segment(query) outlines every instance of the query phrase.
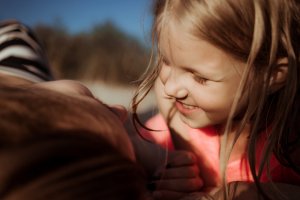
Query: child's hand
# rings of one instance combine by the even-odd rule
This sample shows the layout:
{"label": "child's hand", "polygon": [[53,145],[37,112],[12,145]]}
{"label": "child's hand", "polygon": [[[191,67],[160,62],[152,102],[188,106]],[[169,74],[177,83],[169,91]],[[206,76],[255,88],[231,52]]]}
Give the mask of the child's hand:
{"label": "child's hand", "polygon": [[196,192],[200,190],[203,186],[203,182],[199,175],[199,169],[196,163],[196,158],[193,153],[186,151],[173,151],[169,153],[168,160],[168,164],[157,171],[154,176],[154,180],[149,184],[149,189],[153,189],[153,195],[155,199],[159,199],[168,200],[177,199],[189,193]]}

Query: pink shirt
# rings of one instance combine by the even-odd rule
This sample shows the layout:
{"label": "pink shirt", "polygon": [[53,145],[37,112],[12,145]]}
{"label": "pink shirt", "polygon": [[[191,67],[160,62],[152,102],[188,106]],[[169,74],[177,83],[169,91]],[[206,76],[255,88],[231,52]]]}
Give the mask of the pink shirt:
{"label": "pink shirt", "polygon": [[[200,173],[205,174],[206,177],[211,177],[208,184],[213,186],[220,183],[219,161],[220,162],[219,156],[220,144],[219,136],[214,128],[215,127],[205,127],[207,128],[195,129],[191,128],[188,132],[190,140],[189,140],[198,159],[200,168]],[[163,130],[161,131],[153,131],[141,130],[141,134],[145,137],[170,150],[174,150],[174,147],[169,130],[162,116],[158,114],[147,121],[146,126],[155,130]],[[251,174],[246,154],[242,158],[242,159],[229,162],[227,168],[227,182],[238,181],[246,181],[253,182],[253,178]],[[277,160],[273,154],[271,160],[270,169],[272,180],[276,182],[279,182],[295,184],[300,184],[300,176],[291,169],[283,166]],[[265,142],[264,138],[258,143],[257,155],[257,159],[260,157],[261,151]],[[263,172],[261,179],[262,183],[268,181],[267,173]]]}

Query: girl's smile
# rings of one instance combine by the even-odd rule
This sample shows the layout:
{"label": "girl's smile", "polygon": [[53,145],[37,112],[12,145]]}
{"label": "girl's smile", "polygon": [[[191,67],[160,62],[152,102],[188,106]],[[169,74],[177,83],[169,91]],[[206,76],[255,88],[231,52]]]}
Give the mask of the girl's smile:
{"label": "girl's smile", "polygon": [[[174,117],[192,128],[198,128],[225,123],[230,111],[237,90],[240,84],[242,74],[245,68],[243,62],[236,60],[218,48],[205,41],[185,33],[184,28],[175,23],[171,23],[162,30],[160,39],[161,67],[159,77],[161,84],[163,96],[167,96],[169,107],[173,107]],[[165,117],[171,114],[162,112]],[[243,106],[242,101],[238,105]]]}
{"label": "girl's smile", "polygon": [[175,101],[175,105],[177,109],[181,114],[186,115],[192,114],[192,113],[201,111],[203,109],[200,109],[200,107],[192,105],[187,104],[177,100]]}
{"label": "girl's smile", "polygon": [[[212,188],[223,188],[224,192],[215,192],[211,199],[265,199],[289,199],[300,195],[293,192],[283,193],[288,191],[275,183],[285,183],[288,188],[296,186],[295,190],[299,191],[300,179],[299,173],[300,160],[298,155],[300,151],[299,145],[300,131],[299,125],[300,73],[300,47],[299,43],[300,33],[300,0],[253,0],[156,0],[153,5],[152,44],[150,61],[136,93],[132,106],[135,122],[141,125],[141,135],[165,148],[174,151],[190,151],[196,155],[199,178],[204,182],[204,188],[195,192],[208,191]],[[154,86],[159,114],[148,120],[144,125],[137,115],[137,107],[152,88]],[[173,193],[184,191],[183,184],[173,188],[174,184],[179,178],[180,170],[173,179],[165,175],[160,181],[166,183],[170,182],[170,187],[160,187],[156,188],[160,193],[169,190],[170,194],[158,199],[182,199],[173,197]],[[184,194],[193,193],[192,187],[188,187]],[[186,198],[195,199],[205,197],[195,195]],[[164,163],[158,165],[157,170],[166,167]],[[177,165],[172,170],[183,169]],[[237,186],[237,182],[245,184],[241,187]],[[180,177],[182,182],[188,179]],[[147,163],[153,162],[147,159]]]}

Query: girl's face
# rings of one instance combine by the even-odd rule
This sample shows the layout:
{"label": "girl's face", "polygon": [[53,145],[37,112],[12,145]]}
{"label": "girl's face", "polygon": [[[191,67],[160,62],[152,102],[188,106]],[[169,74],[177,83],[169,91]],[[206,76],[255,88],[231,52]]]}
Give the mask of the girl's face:
{"label": "girl's face", "polygon": [[[199,39],[188,34],[182,28],[171,23],[162,31],[159,44],[160,52],[162,56],[161,70],[156,85],[158,103],[165,117],[170,117],[171,110],[175,111],[171,118],[181,122],[193,128],[198,128],[213,125],[225,123],[228,116],[241,80],[242,75],[246,64],[234,59],[221,50],[207,42]],[[240,101],[238,105],[238,110],[244,105],[244,101]]]}

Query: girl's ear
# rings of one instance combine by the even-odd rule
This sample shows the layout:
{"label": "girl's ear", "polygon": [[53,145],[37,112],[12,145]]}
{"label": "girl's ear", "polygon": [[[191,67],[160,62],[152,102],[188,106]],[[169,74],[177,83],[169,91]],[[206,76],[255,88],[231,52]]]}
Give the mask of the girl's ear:
{"label": "girl's ear", "polygon": [[280,58],[277,63],[277,65],[273,72],[272,73],[270,81],[270,93],[276,92],[278,90],[284,86],[287,78],[288,70],[288,60],[285,56],[285,58]]}

